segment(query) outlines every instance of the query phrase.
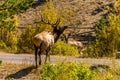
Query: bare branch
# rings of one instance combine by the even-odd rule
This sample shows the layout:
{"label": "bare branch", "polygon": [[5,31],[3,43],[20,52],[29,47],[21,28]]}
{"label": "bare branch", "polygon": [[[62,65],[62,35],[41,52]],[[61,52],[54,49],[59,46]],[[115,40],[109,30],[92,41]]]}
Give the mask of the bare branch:
{"label": "bare branch", "polygon": [[59,17],[54,25],[58,26],[60,22],[60,18]]}
{"label": "bare branch", "polygon": [[[57,18],[56,22],[54,23],[50,23],[50,21],[48,20],[45,21],[44,17],[41,15],[40,14],[41,20],[40,22],[44,24],[48,24],[52,26],[53,28],[57,27],[60,23],[60,18]],[[37,23],[39,22],[34,22]]]}
{"label": "bare branch", "polygon": [[49,20],[48,22],[45,22],[43,16],[41,14],[41,22],[45,24],[53,25],[51,24],[50,24]]}

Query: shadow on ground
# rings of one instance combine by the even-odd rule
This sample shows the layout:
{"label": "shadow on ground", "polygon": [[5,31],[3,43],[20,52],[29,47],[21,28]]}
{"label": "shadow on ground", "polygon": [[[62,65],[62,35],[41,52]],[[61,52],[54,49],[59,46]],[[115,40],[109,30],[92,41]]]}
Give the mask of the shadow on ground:
{"label": "shadow on ground", "polygon": [[30,66],[30,67],[25,68],[13,74],[8,75],[5,79],[10,79],[10,78],[14,79],[18,79],[23,77],[27,75],[34,69],[36,68],[34,66]]}

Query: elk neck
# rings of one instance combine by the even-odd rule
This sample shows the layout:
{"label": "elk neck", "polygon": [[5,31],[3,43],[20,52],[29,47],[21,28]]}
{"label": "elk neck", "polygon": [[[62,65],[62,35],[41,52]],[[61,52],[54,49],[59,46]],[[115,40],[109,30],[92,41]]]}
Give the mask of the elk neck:
{"label": "elk neck", "polygon": [[55,43],[56,43],[60,36],[60,34],[54,33],[54,39]]}
{"label": "elk neck", "polygon": [[53,29],[54,41],[56,42],[59,38],[60,36],[64,31],[67,27],[68,26],[62,26],[64,27],[55,28]]}

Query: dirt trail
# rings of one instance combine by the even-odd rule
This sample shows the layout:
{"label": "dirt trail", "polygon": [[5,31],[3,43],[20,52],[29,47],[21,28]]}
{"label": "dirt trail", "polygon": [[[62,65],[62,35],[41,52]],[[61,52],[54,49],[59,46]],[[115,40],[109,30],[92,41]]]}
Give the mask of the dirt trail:
{"label": "dirt trail", "polygon": [[[103,59],[89,58],[80,58],[76,57],[64,56],[55,56],[51,55],[50,58],[50,62],[53,63],[64,61],[77,62],[82,62],[86,63],[90,65],[98,65],[96,64],[105,65],[110,65],[114,64],[120,66],[120,59],[114,59],[116,60],[110,59]],[[8,53],[0,52],[0,60],[2,60],[4,62],[15,63],[20,64],[24,63],[25,64],[34,64],[34,55],[30,54],[16,54]],[[45,56],[46,55],[42,55],[42,64],[44,62]]]}
{"label": "dirt trail", "polygon": [[[32,64],[35,64],[34,57],[34,55],[32,54],[16,54],[8,53],[0,52],[0,61],[1,59],[3,63],[1,64],[0,69],[0,80],[14,80],[12,79],[17,80],[39,80],[39,78],[40,74],[41,74],[39,69],[36,69],[34,65]],[[112,64],[115,64],[115,67],[119,67],[120,65],[120,59],[113,60],[111,59],[103,59],[87,58],[80,58],[76,57],[64,56],[53,56],[52,54],[51,59],[51,61],[49,61],[53,64],[59,62],[61,62],[65,60],[65,61],[76,62],[76,63],[81,62],[87,63],[89,65],[94,68],[94,66],[98,66],[99,65],[105,67],[105,66],[109,66],[113,67],[114,65]],[[42,64],[44,61],[45,55],[42,55]]]}

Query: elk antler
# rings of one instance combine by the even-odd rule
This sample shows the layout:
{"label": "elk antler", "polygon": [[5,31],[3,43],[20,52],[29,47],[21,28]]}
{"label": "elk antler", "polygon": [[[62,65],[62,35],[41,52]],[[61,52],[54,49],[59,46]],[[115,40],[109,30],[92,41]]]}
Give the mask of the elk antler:
{"label": "elk antler", "polygon": [[60,22],[60,18],[59,17],[55,23],[56,24],[52,24],[55,26],[52,27],[57,27],[58,26]]}
{"label": "elk antler", "polygon": [[41,21],[42,23],[51,25],[49,21],[47,22],[45,22],[41,14]]}
{"label": "elk antler", "polygon": [[52,26],[54,28],[58,26],[60,22],[60,18],[57,18],[56,22],[54,23],[50,23],[49,21],[45,21],[42,15],[41,16],[41,22],[44,24],[48,24]]}

